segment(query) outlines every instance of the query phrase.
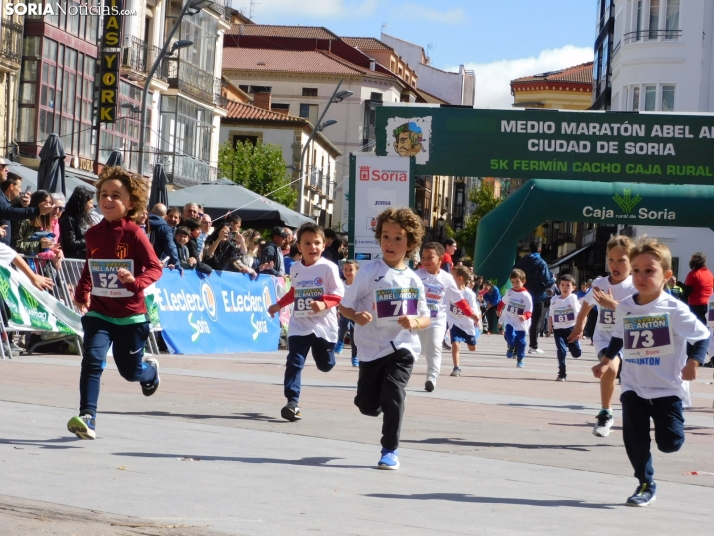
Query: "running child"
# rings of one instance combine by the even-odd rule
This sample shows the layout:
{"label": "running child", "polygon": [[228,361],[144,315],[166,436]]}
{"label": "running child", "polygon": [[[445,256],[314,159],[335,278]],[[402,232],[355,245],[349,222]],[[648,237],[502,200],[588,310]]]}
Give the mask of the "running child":
{"label": "running child", "polygon": [[325,246],[325,233],[319,225],[309,222],[302,225],[297,232],[297,243],[303,260],[293,263],[290,269],[291,290],[276,303],[269,307],[268,312],[272,316],[282,308],[294,303],[293,311],[288,328],[288,352],[284,380],[284,393],[288,403],[281,410],[281,416],[288,421],[296,421],[302,418],[298,405],[301,389],[301,375],[307,355],[311,351],[317,367],[321,372],[329,372],[335,365],[334,349],[338,336],[338,325],[335,305],[339,303],[344,293],[344,288],[339,276],[337,265],[322,257]]}
{"label": "running child", "polygon": [[378,417],[383,411],[382,446],[379,469],[399,469],[398,448],[406,395],[405,388],[409,380],[413,366],[421,350],[420,339],[414,331],[429,328],[430,316],[421,279],[406,265],[405,260],[417,250],[424,233],[422,220],[409,208],[389,208],[376,218],[375,237],[379,242],[383,258],[370,263],[359,270],[352,285],[348,288],[340,305],[340,313],[356,322],[355,337],[359,346],[360,369],[355,404],[363,415]]}
{"label": "running child", "polygon": [[[597,278],[592,284],[591,291],[583,298],[582,307],[577,317],[573,331],[568,338],[568,342],[574,342],[581,338],[589,312],[596,304],[599,310],[593,338],[598,354],[601,358],[611,339],[615,317],[614,312],[619,302],[629,296],[635,291],[630,274],[630,251],[634,244],[628,236],[612,236],[607,245],[607,262],[610,276]],[[600,391],[602,408],[597,416],[593,434],[598,437],[607,437],[615,420],[612,413],[612,401],[615,391],[618,367],[606,369],[600,379]]]}
{"label": "running child", "polygon": [[69,431],[84,439],[96,439],[96,414],[101,378],[109,348],[112,344],[114,360],[121,376],[128,381],[140,383],[143,394],[149,396],[155,394],[159,386],[159,362],[154,358],[143,359],[145,346],[150,330],[143,289],[156,282],[162,275],[162,267],[146,234],[134,221],[146,207],[148,196],[146,184],[142,177],[118,167],[109,167],[104,169],[96,185],[99,205],[104,219],[86,231],[87,260],[75,291],[74,303],[83,314],[82,321],[84,332],[83,355],[80,378],[80,400],[79,415],[70,419],[67,426]]}
{"label": "running child", "polygon": [[[357,356],[357,347],[354,338],[354,322],[340,314],[339,321],[338,339],[334,350],[337,355],[343,351],[345,334],[349,333],[350,337],[351,353],[351,361],[353,367],[359,367],[359,362]],[[359,265],[356,260],[347,259],[342,266],[342,271],[345,281],[345,287],[351,286],[354,280],[355,275],[359,269]]]}
{"label": "running child", "polygon": [[664,291],[665,282],[671,275],[671,251],[657,240],[642,238],[629,253],[635,292],[618,303],[612,337],[600,363],[591,368],[595,377],[600,378],[607,372],[615,373],[617,369],[617,356],[622,355],[621,381],[622,385],[623,439],[627,454],[639,483],[635,493],[625,501],[628,506],[646,506],[656,499],[656,487],[650,444],[650,418],[654,422],[655,440],[660,451],[666,453],[677,452],[685,441],[683,407],[690,406],[689,381],[696,380],[698,367],[704,363],[710,335],[705,325],[700,322],[687,305]]}
{"label": "running child", "polygon": [[576,283],[574,278],[569,273],[560,277],[559,287],[560,295],[554,295],[551,300],[549,318],[549,331],[554,337],[554,341],[556,345],[559,371],[556,381],[565,381],[567,376],[565,360],[568,350],[574,358],[580,358],[582,352],[578,341],[568,342],[568,338],[571,334],[576,323],[576,319],[581,307],[580,303],[574,292]]}
{"label": "running child", "polygon": [[[466,267],[456,266],[451,273],[458,289],[465,296],[460,303],[449,302],[447,317],[450,328],[450,338],[452,342],[452,358],[454,367],[451,376],[461,376],[460,359],[460,343],[466,343],[470,351],[475,351],[478,338],[480,334],[481,313],[476,295],[468,285],[469,281],[473,282],[470,271]],[[463,307],[464,300],[468,306],[468,310]]]}
{"label": "running child", "polygon": [[[425,384],[425,390],[431,393],[434,389],[440,372],[442,356],[442,347],[447,326],[447,309],[450,304],[463,309],[470,316],[475,316],[473,309],[478,309],[476,304],[467,302],[464,298],[464,293],[458,289],[453,276],[441,268],[445,254],[444,246],[436,242],[429,242],[423,246],[421,256],[421,268],[415,272],[424,285],[426,300],[430,315],[431,321],[429,328],[422,330],[418,333],[421,346],[421,356],[426,357],[427,367],[427,376]],[[456,365],[451,376],[459,376],[460,370]],[[458,369],[458,374],[453,373]]]}
{"label": "running child", "polygon": [[[502,316],[505,327],[504,337],[507,343],[507,351],[506,356],[510,358],[517,357],[517,367],[522,368],[526,366],[524,362],[526,343],[526,334],[530,327],[533,308],[533,301],[525,286],[526,277],[525,272],[519,269],[513,269],[510,274],[511,288],[507,290],[498,306],[497,313],[500,319]],[[505,316],[503,314],[505,308]]]}

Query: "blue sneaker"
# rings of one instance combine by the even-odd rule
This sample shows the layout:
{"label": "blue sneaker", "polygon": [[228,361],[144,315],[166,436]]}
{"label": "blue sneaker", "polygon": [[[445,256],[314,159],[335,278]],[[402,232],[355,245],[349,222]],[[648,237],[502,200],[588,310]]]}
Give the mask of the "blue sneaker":
{"label": "blue sneaker", "polygon": [[67,427],[69,432],[74,433],[79,439],[92,440],[96,439],[95,426],[95,418],[90,415],[84,415],[72,417],[68,422]]}
{"label": "blue sneaker", "polygon": [[343,340],[339,340],[335,345],[333,350],[335,354],[341,354],[343,350],[344,346],[344,342]]}
{"label": "blue sneaker", "polygon": [[651,484],[643,483],[639,485],[634,495],[628,498],[626,504],[627,506],[642,507],[646,506],[656,500],[656,482],[649,483]]}
{"label": "blue sneaker", "polygon": [[514,357],[515,351],[515,349],[511,347],[509,347],[507,348],[506,357],[510,359]]}
{"label": "blue sneaker", "polygon": [[398,450],[396,449],[393,450],[382,448],[381,452],[382,456],[378,463],[378,468],[386,470],[395,470],[399,468]]}
{"label": "blue sneaker", "polygon": [[517,366],[519,368],[524,368],[525,366],[525,364],[521,358],[519,361],[518,359]]}
{"label": "blue sneaker", "polygon": [[159,370],[159,364],[158,360],[152,357],[150,357],[143,361],[147,366],[151,366],[155,368],[156,372],[156,377],[154,383],[149,385],[141,384],[142,393],[146,396],[151,396],[157,392],[160,383]]}
{"label": "blue sneaker", "polygon": [[353,367],[359,367],[359,361],[357,357],[352,357],[351,362]]}

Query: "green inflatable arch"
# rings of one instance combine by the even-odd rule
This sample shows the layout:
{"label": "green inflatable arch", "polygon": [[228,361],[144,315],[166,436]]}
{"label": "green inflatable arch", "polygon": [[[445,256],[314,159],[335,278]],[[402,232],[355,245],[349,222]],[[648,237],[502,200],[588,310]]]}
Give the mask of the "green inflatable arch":
{"label": "green inflatable arch", "polygon": [[714,228],[714,186],[670,185],[617,182],[598,182],[542,179],[531,179],[482,219],[477,228],[474,271],[488,279],[495,279],[500,287],[504,285],[514,264],[519,240],[531,230],[547,220],[600,223],[609,225],[618,224]]}

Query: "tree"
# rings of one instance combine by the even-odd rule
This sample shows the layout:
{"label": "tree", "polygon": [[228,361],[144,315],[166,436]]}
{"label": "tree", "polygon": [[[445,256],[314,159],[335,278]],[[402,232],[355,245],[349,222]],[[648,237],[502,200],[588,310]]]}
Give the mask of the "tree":
{"label": "tree", "polygon": [[219,145],[218,166],[221,175],[250,190],[288,207],[292,208],[297,200],[297,193],[291,186],[281,147],[277,145],[266,145],[259,141],[255,145],[249,141],[237,142],[234,147],[230,140]]}
{"label": "tree", "polygon": [[466,252],[474,252],[477,230],[478,225],[482,218],[501,203],[501,198],[494,195],[494,186],[491,184],[482,184],[480,187],[472,190],[469,194],[469,200],[476,205],[476,209],[467,217],[463,228],[456,233],[456,241]]}

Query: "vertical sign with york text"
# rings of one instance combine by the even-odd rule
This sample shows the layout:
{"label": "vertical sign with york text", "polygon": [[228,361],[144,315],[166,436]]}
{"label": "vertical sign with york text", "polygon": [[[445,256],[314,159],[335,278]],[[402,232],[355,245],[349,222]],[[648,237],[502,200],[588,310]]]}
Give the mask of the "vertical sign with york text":
{"label": "vertical sign with york text", "polygon": [[123,18],[122,14],[124,0],[106,0],[109,8],[109,13],[103,16],[103,31],[101,41],[100,65],[99,102],[98,110],[100,123],[116,123],[117,116],[119,87],[119,76],[122,36]]}

